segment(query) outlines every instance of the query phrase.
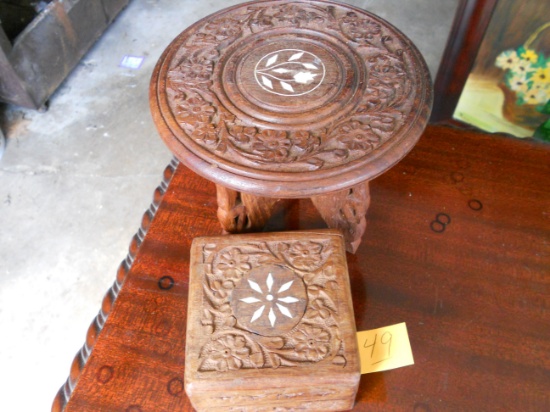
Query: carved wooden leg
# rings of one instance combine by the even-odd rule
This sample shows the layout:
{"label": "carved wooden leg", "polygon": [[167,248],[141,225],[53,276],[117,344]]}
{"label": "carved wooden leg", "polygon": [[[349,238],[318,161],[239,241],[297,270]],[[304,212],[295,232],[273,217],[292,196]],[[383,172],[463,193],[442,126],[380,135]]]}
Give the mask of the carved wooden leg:
{"label": "carved wooden leg", "polygon": [[271,215],[274,204],[278,201],[278,199],[261,197],[229,189],[220,185],[216,185],[218,206],[217,215],[221,225],[225,232],[232,233],[240,233],[261,230]]}
{"label": "carved wooden leg", "polygon": [[362,236],[366,228],[366,213],[370,203],[370,197],[368,181],[352,187],[352,188],[324,195],[315,196],[311,198],[313,203],[329,227],[339,229],[343,231],[346,244],[346,248],[348,252],[355,253],[361,241]]}

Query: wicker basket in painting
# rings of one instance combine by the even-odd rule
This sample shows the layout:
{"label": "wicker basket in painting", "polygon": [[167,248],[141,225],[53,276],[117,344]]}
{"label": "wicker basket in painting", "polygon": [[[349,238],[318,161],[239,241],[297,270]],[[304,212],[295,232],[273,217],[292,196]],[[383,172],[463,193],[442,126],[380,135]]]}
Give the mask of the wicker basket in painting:
{"label": "wicker basket in painting", "polygon": [[550,22],[537,29],[527,40],[524,45],[515,50],[509,50],[502,53],[497,57],[496,65],[506,71],[503,81],[499,85],[504,94],[504,102],[502,110],[503,117],[514,124],[531,129],[535,129],[549,117],[541,113],[537,109],[544,105],[550,98],[550,59],[546,59],[543,51],[535,51],[532,46],[533,43],[541,33],[550,27]]}

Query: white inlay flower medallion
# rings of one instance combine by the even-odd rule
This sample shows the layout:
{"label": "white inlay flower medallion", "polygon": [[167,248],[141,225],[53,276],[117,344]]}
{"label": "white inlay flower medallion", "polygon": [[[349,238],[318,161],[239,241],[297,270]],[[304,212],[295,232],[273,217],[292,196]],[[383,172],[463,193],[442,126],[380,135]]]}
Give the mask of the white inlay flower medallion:
{"label": "white inlay flower medallion", "polygon": [[307,301],[304,282],[290,270],[280,266],[270,266],[251,271],[248,277],[242,280],[238,287],[234,290],[232,298],[232,306],[238,321],[252,331],[265,335],[277,335],[284,331],[289,330],[300,321],[305,311]]}
{"label": "white inlay flower medallion", "polygon": [[259,60],[254,70],[254,75],[257,82],[263,89],[271,93],[284,96],[299,96],[307,94],[311,92],[321,85],[325,77],[325,67],[321,59],[312,53],[298,49],[284,49],[272,52],[266,55]]}

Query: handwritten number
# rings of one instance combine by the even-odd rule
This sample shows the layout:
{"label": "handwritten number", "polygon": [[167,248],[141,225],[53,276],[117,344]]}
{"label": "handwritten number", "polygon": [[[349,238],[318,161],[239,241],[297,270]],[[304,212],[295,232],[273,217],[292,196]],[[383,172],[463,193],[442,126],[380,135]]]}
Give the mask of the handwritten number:
{"label": "handwritten number", "polygon": [[[385,331],[378,339],[378,334],[375,334],[374,337],[373,342],[369,344],[369,339],[366,339],[363,345],[365,349],[371,348],[370,357],[373,364],[376,363],[382,362],[391,358],[391,348],[393,336],[390,331]],[[375,357],[375,350],[377,347],[381,347],[377,344],[383,345],[376,354],[376,355],[380,355]],[[379,356],[381,359],[377,360]]]}
{"label": "handwritten number", "polygon": [[391,356],[391,353],[392,335],[390,332],[386,332],[381,336],[381,340],[380,340],[383,345],[389,345],[387,346],[388,358],[392,357]]}
{"label": "handwritten number", "polygon": [[371,347],[371,353],[370,357],[372,358],[373,356],[376,343],[378,334],[375,334],[374,338],[374,342],[370,345],[367,345],[368,339],[366,340],[364,344],[364,348],[368,348]]}

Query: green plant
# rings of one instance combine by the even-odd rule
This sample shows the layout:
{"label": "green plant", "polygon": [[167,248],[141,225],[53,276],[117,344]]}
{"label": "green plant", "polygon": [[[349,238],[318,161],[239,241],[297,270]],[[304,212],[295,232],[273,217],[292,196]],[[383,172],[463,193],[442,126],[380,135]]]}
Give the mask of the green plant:
{"label": "green plant", "polygon": [[[550,142],[550,117],[546,121],[541,124],[535,131],[533,137],[546,142]],[[548,100],[545,105],[540,108],[539,111],[550,116],[550,104],[550,100]]]}

